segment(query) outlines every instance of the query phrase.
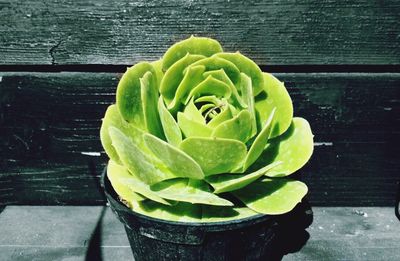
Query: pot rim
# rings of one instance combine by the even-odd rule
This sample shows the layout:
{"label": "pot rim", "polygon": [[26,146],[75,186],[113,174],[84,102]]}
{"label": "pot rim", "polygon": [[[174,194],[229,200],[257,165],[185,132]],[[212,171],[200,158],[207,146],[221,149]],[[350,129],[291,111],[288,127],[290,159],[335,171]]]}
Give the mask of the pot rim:
{"label": "pot rim", "polygon": [[107,165],[102,173],[100,182],[111,208],[118,208],[117,211],[122,211],[127,213],[135,217],[146,221],[151,222],[176,226],[199,227],[209,228],[209,229],[213,230],[215,229],[220,230],[226,227],[230,229],[243,227],[256,224],[262,222],[273,219],[274,216],[265,214],[257,214],[249,217],[231,220],[227,221],[207,222],[192,222],[172,221],[164,219],[160,219],[149,216],[136,212],[129,208],[125,205],[117,198],[117,194],[113,188],[107,176]]}

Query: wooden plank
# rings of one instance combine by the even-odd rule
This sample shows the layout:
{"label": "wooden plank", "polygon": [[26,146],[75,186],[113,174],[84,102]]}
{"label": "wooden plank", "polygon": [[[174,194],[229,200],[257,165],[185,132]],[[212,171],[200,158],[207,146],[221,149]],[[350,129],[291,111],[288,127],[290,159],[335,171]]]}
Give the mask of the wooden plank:
{"label": "wooden plank", "polygon": [[[0,202],[6,204],[100,204],[104,201],[98,186],[98,178],[107,158],[103,151],[98,137],[101,119],[107,106],[114,102],[114,93],[119,75],[112,73],[82,73],[65,72],[61,73],[0,73],[1,102],[0,111]],[[296,115],[305,117],[310,121],[315,137],[315,153],[309,164],[299,173],[310,187],[310,200],[313,204],[330,206],[353,205],[376,206],[393,206],[395,200],[400,163],[397,158],[400,150],[398,145],[400,105],[399,93],[400,73],[378,73],[374,74],[356,73],[283,73],[276,75],[285,82],[293,99]]]}
{"label": "wooden plank", "polygon": [[328,64],[399,64],[400,60],[399,24],[400,2],[396,0],[382,1],[360,1],[312,0],[297,2],[288,0],[270,1],[212,0],[192,1],[168,0],[144,1],[140,0],[128,1],[104,1],[92,0],[83,2],[71,1],[20,1],[6,0],[0,2],[0,63],[4,65],[19,64],[132,64],[142,60],[154,60],[161,56],[169,45],[192,34],[214,37],[221,41],[226,50],[231,51],[239,50],[263,65],[276,64],[283,65]]}
{"label": "wooden plank", "polygon": [[[102,260],[132,260],[132,253],[123,226],[109,208],[101,219],[102,207],[20,206],[8,206],[0,216],[0,235],[7,235],[7,237],[0,237],[0,260],[45,260],[49,258],[53,260],[67,258],[71,260],[83,260],[87,254],[88,243],[95,228],[99,223],[101,228],[98,250]],[[360,208],[338,207],[313,207],[314,221],[307,230],[292,231],[289,242],[300,241],[299,249],[292,251],[283,257],[283,261],[300,260],[381,260],[396,261],[400,259],[400,253],[398,249],[398,243],[400,239],[400,228],[391,208],[367,207]]]}

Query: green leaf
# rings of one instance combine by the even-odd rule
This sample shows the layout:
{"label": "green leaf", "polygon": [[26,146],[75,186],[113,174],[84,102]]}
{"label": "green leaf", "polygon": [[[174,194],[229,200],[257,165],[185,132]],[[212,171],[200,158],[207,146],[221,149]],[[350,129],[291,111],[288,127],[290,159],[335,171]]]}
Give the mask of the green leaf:
{"label": "green leaf", "polygon": [[144,197],[139,194],[136,193],[132,190],[125,184],[120,181],[121,178],[129,178],[132,176],[125,167],[119,165],[115,162],[113,160],[109,160],[107,167],[107,176],[115,191],[119,196],[131,206],[136,205],[138,201],[141,201],[145,199]]}
{"label": "green leaf", "polygon": [[[153,67],[150,63],[146,62],[141,62],[127,69],[127,70],[123,75],[120,81],[119,81],[116,93],[116,102],[119,110],[123,118],[127,121],[131,123],[135,124],[135,126],[143,130],[147,130],[145,123],[145,116],[143,112],[142,100],[141,91],[141,86],[140,79],[148,72],[153,73],[151,74],[156,75],[155,71]],[[154,76],[149,83],[150,86],[157,86],[157,81]]]}
{"label": "green leaf", "polygon": [[185,136],[186,137],[198,136],[199,137],[210,137],[213,130],[204,124],[187,118],[184,113],[178,112],[177,118],[178,120],[178,124],[180,128]]}
{"label": "green leaf", "polygon": [[263,180],[255,182],[239,190],[232,193],[248,207],[253,210],[260,213],[272,215],[277,215],[286,213],[292,210],[301,200],[307,193],[308,189],[303,182],[286,179],[271,179],[267,178]]}
{"label": "green leaf", "polygon": [[246,207],[227,207],[215,206],[203,205],[202,208],[202,215],[201,222],[220,222],[233,220],[237,220],[250,217],[258,214],[258,213]]}
{"label": "green leaf", "polygon": [[187,53],[192,54],[202,55],[207,57],[219,52],[224,51],[218,41],[209,38],[201,37],[197,37],[191,36],[191,37],[182,41],[176,43],[169,48],[163,57],[163,69],[166,70],[171,67],[174,63],[186,55]]}
{"label": "green leaf", "polygon": [[255,99],[255,104],[256,112],[259,118],[259,123],[264,124],[274,108],[276,108],[274,126],[271,134],[271,138],[276,137],[284,133],[289,127],[291,123],[293,116],[293,108],[292,101],[283,83],[278,80],[271,74],[263,73],[265,83],[264,87],[264,91],[259,94]]}
{"label": "green leaf", "polygon": [[227,121],[233,118],[231,111],[229,106],[223,106],[221,112],[213,118],[207,123],[207,126],[211,128],[214,128],[226,121]]}
{"label": "green leaf", "polygon": [[220,193],[232,191],[240,189],[248,185],[256,180],[281,163],[282,162],[275,162],[262,168],[256,171],[251,173],[241,174],[224,174],[211,176],[206,178],[206,181],[215,189],[214,193]]}
{"label": "green leaf", "polygon": [[[154,191],[160,196],[166,199],[187,202],[194,204],[203,204],[221,206],[234,206],[231,202],[225,199],[221,198],[214,194],[205,190],[203,190],[200,188],[208,185],[202,181],[197,181],[196,183],[192,184],[189,179],[174,179],[172,180],[168,180],[152,185],[151,188]],[[203,183],[202,185],[199,183]]]}
{"label": "green leaf", "polygon": [[245,162],[243,166],[243,171],[247,170],[249,166],[253,164],[259,157],[262,153],[265,147],[268,142],[269,136],[270,136],[273,124],[272,123],[274,118],[275,110],[276,109],[273,109],[265,125],[252,144],[246,156]]}
{"label": "green leaf", "polygon": [[145,150],[144,142],[142,138],[143,131],[135,127],[131,124],[125,121],[120,114],[118,109],[116,105],[110,105],[107,109],[104,117],[102,121],[100,132],[100,136],[102,145],[110,159],[120,164],[120,160],[118,154],[115,150],[116,149],[112,146],[112,142],[109,133],[109,127],[113,126],[117,128],[132,140],[140,149]]}
{"label": "green leaf", "polygon": [[158,108],[161,122],[164,132],[166,138],[169,143],[176,147],[181,143],[182,139],[182,134],[178,124],[170,113],[167,109],[164,104],[163,98],[160,96],[158,103]]}
{"label": "green leaf", "polygon": [[223,97],[227,99],[231,96],[232,92],[231,93],[231,88],[225,83],[212,77],[213,76],[210,76],[200,83],[194,88],[193,88],[189,94],[185,103],[186,104],[188,103],[190,99],[194,98],[195,99],[201,96],[208,95],[213,95],[217,97]]}
{"label": "green leaf", "polygon": [[247,110],[243,110],[237,115],[231,119],[223,122],[216,127],[212,133],[211,137],[216,137],[230,139],[238,140],[244,142],[245,142],[249,139],[251,132],[251,113]]}
{"label": "green leaf", "polygon": [[109,132],[112,142],[112,144],[117,152],[121,161],[126,168],[134,175],[138,177],[142,181],[147,184],[153,184],[161,181],[167,179],[174,178],[175,176],[169,172],[164,169],[160,169],[160,163],[156,163],[159,160],[139,148],[125,135],[118,129],[114,127],[109,127]]}
{"label": "green leaf", "polygon": [[151,64],[153,67],[154,68],[157,81],[157,90],[159,90],[160,84],[164,74],[162,70],[162,59],[159,59],[159,60],[151,62]]}
{"label": "green leaf", "polygon": [[290,175],[305,165],[310,158],[313,152],[313,135],[309,124],[305,119],[294,117],[292,124],[286,132],[282,135],[269,141],[267,147],[263,153],[265,156],[260,157],[262,164],[267,164],[278,161],[282,161],[282,164],[267,173],[267,176],[272,177],[281,177]]}
{"label": "green leaf", "polygon": [[200,111],[198,110],[193,101],[193,99],[191,99],[184,109],[184,113],[187,118],[194,121],[201,123],[205,125],[205,120]]}
{"label": "green leaf", "polygon": [[157,106],[158,98],[158,90],[156,85],[150,84],[155,81],[152,78],[153,76],[151,72],[146,72],[140,80],[141,90],[141,97],[143,110],[146,129],[152,134],[158,136],[156,137],[164,138],[164,134],[159,115]]}
{"label": "green leaf", "polygon": [[246,154],[246,145],[240,141],[220,138],[189,137],[180,144],[180,148],[195,160],[201,167],[206,176],[209,175],[229,172],[242,162]]}
{"label": "green leaf", "polygon": [[201,168],[192,158],[182,151],[165,142],[154,136],[150,134],[145,134],[144,139],[148,147],[171,171],[175,176],[180,177],[184,177],[196,179],[203,179],[204,175]]}
{"label": "green leaf", "polygon": [[185,53],[185,56],[170,67],[165,73],[160,86],[160,92],[163,97],[169,109],[170,104],[174,98],[176,92],[184,77],[184,71],[187,67],[195,62],[204,58],[204,56],[200,55],[191,55]]}
{"label": "green leaf", "polygon": [[242,72],[249,76],[251,79],[253,90],[254,95],[258,95],[263,89],[264,85],[264,81],[263,74],[259,66],[250,59],[243,55],[239,52],[233,53],[229,53],[225,52],[223,53],[219,53],[213,56],[216,56],[227,60],[231,62]]}
{"label": "green leaf", "polygon": [[250,112],[251,118],[251,133],[250,138],[256,135],[257,131],[256,112],[255,114],[254,99],[253,90],[251,80],[246,74],[241,73],[241,91],[243,99],[248,111]]}

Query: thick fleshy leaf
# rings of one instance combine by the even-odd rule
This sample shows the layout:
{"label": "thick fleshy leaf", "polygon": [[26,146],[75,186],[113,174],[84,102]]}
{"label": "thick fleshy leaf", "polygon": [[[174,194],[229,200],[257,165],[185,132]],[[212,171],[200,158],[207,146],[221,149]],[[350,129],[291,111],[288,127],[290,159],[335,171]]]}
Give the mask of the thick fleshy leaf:
{"label": "thick fleshy leaf", "polygon": [[141,195],[136,193],[125,184],[120,181],[121,178],[129,178],[132,176],[125,167],[119,165],[112,160],[111,159],[108,163],[107,168],[107,176],[115,191],[120,197],[122,199],[131,206],[136,205],[138,201],[142,201],[146,198],[142,196]]}
{"label": "thick fleshy leaf", "polygon": [[202,65],[206,67],[206,71],[211,71],[216,70],[223,69],[235,86],[240,82],[240,72],[238,68],[237,68],[235,64],[225,59],[214,56],[207,58],[205,58],[194,63],[193,62],[193,66]]}
{"label": "thick fleshy leaf", "polygon": [[246,207],[229,207],[213,206],[203,205],[202,208],[202,217],[201,222],[220,222],[232,220],[237,220],[250,217],[258,214],[260,214]]}
{"label": "thick fleshy leaf", "polygon": [[180,148],[195,160],[201,167],[205,175],[219,174],[229,172],[242,162],[246,154],[246,145],[240,141],[220,138],[189,137],[180,144]]}
{"label": "thick fleshy leaf", "polygon": [[207,124],[210,128],[214,128],[219,125],[226,121],[227,121],[233,118],[230,107],[228,106],[223,106],[222,111],[217,115],[210,120]]}
{"label": "thick fleshy leaf", "polygon": [[140,80],[141,90],[141,97],[143,110],[146,129],[152,134],[158,136],[156,137],[164,138],[164,135],[159,115],[157,106],[158,98],[158,87],[154,84],[155,80],[151,79],[154,77],[151,72],[146,72]]}
{"label": "thick fleshy leaf", "polygon": [[253,137],[257,132],[257,125],[255,109],[254,104],[254,98],[252,85],[251,80],[246,74],[242,73],[241,74],[241,91],[244,102],[246,104],[247,108],[247,109],[250,113],[251,117],[251,133],[250,137]]}
{"label": "thick fleshy leaf", "polygon": [[160,196],[166,199],[187,202],[194,204],[203,204],[221,206],[234,206],[231,202],[216,195],[200,188],[208,186],[204,181],[197,181],[193,184],[189,179],[174,179],[172,180],[168,180],[152,185],[151,188],[154,191]]}
{"label": "thick fleshy leaf", "polygon": [[313,135],[309,124],[305,119],[294,117],[292,124],[284,134],[271,140],[267,146],[266,150],[264,151],[265,157],[262,157],[262,162],[268,164],[272,162],[281,161],[281,164],[267,173],[267,176],[272,177],[281,177],[290,175],[305,165],[310,158],[313,152]]}
{"label": "thick fleshy leaf", "polygon": [[187,54],[181,59],[171,66],[165,73],[160,86],[160,93],[164,98],[169,109],[170,104],[174,98],[175,94],[185,75],[183,72],[187,67],[195,62],[204,58],[204,56],[200,55],[191,55]]}
{"label": "thick fleshy leaf", "polygon": [[187,53],[192,54],[202,55],[207,57],[219,52],[224,51],[218,41],[209,38],[201,37],[197,37],[191,36],[191,37],[182,41],[176,43],[169,48],[163,57],[163,69],[166,70],[169,68],[180,59],[186,55]]}
{"label": "thick fleshy leaf", "polygon": [[[268,118],[273,109],[276,108],[274,126],[271,134],[271,138],[276,137],[284,133],[289,127],[291,123],[293,116],[293,108],[292,101],[283,83],[278,80],[271,74],[267,73],[263,73],[265,83],[264,87],[264,91],[259,94],[255,99],[255,104],[256,112],[259,118],[259,123],[264,124]],[[262,128],[264,126],[258,126]]]}
{"label": "thick fleshy leaf", "polygon": [[195,99],[202,96],[213,95],[217,97],[223,97],[227,99],[231,96],[232,92],[230,87],[225,83],[212,77],[213,76],[208,76],[203,82],[199,83],[196,87],[192,89],[188,96],[186,102],[185,100],[185,104],[187,104],[189,100],[193,98]]}
{"label": "thick fleshy leaf", "polygon": [[232,193],[248,207],[253,210],[260,213],[272,215],[277,215],[286,213],[292,210],[301,200],[307,193],[308,189],[306,185],[302,182],[288,179],[271,179],[267,178],[261,181],[257,181],[239,190]]}
{"label": "thick fleshy leaf", "polygon": [[155,73],[157,80],[157,90],[159,89],[160,85],[162,79],[164,74],[162,70],[162,59],[159,59],[159,60],[151,62],[151,64],[153,67],[155,71]]}
{"label": "thick fleshy leaf", "polygon": [[243,142],[247,141],[251,134],[251,113],[247,110],[243,110],[237,115],[231,119],[223,122],[216,127],[212,133],[212,137],[216,137],[230,139],[238,140]]}
{"label": "thick fleshy leaf", "polygon": [[251,173],[241,174],[228,174],[214,175],[206,178],[206,181],[215,189],[214,193],[220,193],[232,191],[240,189],[244,187],[253,182],[281,163],[282,162],[275,162],[262,168],[256,171]]}
{"label": "thick fleshy leaf", "polygon": [[[116,93],[116,102],[119,110],[123,118],[127,121],[135,124],[135,126],[141,129],[146,130],[145,121],[145,117],[143,111],[141,93],[141,86],[140,79],[148,72],[152,73],[155,76],[156,72],[151,64],[147,62],[141,62],[127,69],[127,70],[123,75],[120,81],[119,81]],[[157,82],[156,78],[157,77],[152,77],[149,83],[150,86],[156,86]]]}
{"label": "thick fleshy leaf", "polygon": [[197,108],[194,103],[193,100],[190,100],[188,104],[186,106],[184,110],[184,112],[185,116],[189,119],[200,123],[205,124],[205,120],[201,113]]}
{"label": "thick fleshy leaf", "polygon": [[184,177],[196,179],[201,179],[205,177],[201,168],[192,158],[182,151],[158,138],[150,134],[145,134],[144,139],[148,147],[152,152],[156,156],[168,167],[175,176],[180,177]]}
{"label": "thick fleshy leaf", "polygon": [[100,131],[100,136],[102,145],[109,158],[118,163],[120,163],[120,160],[118,154],[115,150],[116,149],[112,146],[112,142],[109,133],[109,127],[113,126],[117,128],[127,136],[142,150],[146,150],[142,136],[143,132],[132,124],[125,121],[120,114],[118,109],[116,105],[110,105],[107,110],[103,119]]}
{"label": "thick fleshy leaf", "polygon": [[160,96],[158,103],[158,108],[161,122],[164,132],[164,134],[168,142],[174,146],[178,146],[181,143],[182,139],[182,134],[178,124],[170,113],[167,109],[164,104],[163,98]]}
{"label": "thick fleshy leaf", "polygon": [[263,89],[264,84],[264,80],[261,69],[260,70],[259,66],[250,59],[243,55],[239,52],[233,53],[229,53],[225,52],[223,53],[219,53],[213,56],[215,56],[220,57],[234,63],[239,70],[249,76],[251,79],[253,90],[254,95],[258,95]]}
{"label": "thick fleshy leaf", "polygon": [[272,129],[274,116],[275,112],[275,109],[273,109],[265,125],[252,144],[246,156],[245,162],[243,166],[243,171],[246,171],[250,165],[254,163],[262,153],[267,143]]}
{"label": "thick fleshy leaf", "polygon": [[182,80],[177,88],[175,95],[172,101],[169,105],[169,110],[174,111],[175,111],[186,101],[189,94],[192,89],[205,79],[204,75],[203,74],[205,70],[205,66],[200,65],[198,66],[189,66]]}
{"label": "thick fleshy leaf", "polygon": [[154,157],[152,157],[150,153],[146,153],[135,145],[131,140],[118,129],[114,127],[109,127],[109,133],[114,147],[120,159],[123,164],[132,174],[137,176],[140,180],[147,184],[152,184],[168,179],[176,177],[166,170],[161,168],[159,160]]}
{"label": "thick fleshy leaf", "polygon": [[210,137],[212,132],[212,129],[204,124],[187,118],[184,113],[178,112],[177,118],[178,120],[178,124],[183,134],[187,137],[197,136],[198,137]]}

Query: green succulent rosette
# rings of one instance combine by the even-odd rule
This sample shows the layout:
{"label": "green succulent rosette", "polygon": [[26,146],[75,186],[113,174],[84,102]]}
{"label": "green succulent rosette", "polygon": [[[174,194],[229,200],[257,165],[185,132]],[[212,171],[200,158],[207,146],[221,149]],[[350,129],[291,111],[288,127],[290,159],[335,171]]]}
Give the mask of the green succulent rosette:
{"label": "green succulent rosette", "polygon": [[283,83],[270,74],[262,72],[255,62],[238,52],[233,53],[225,52],[216,40],[193,36],[171,46],[160,60],[153,62],[141,62],[127,69],[119,82],[116,93],[116,104],[108,107],[101,128],[101,142],[110,159],[107,169],[108,178],[122,201],[134,211],[146,215],[168,220],[190,222],[213,222],[242,218],[258,214],[283,214],[293,209],[308,192],[305,183],[287,178],[303,166],[309,159],[313,151],[313,136],[308,122],[302,118],[293,117],[292,101]]}

